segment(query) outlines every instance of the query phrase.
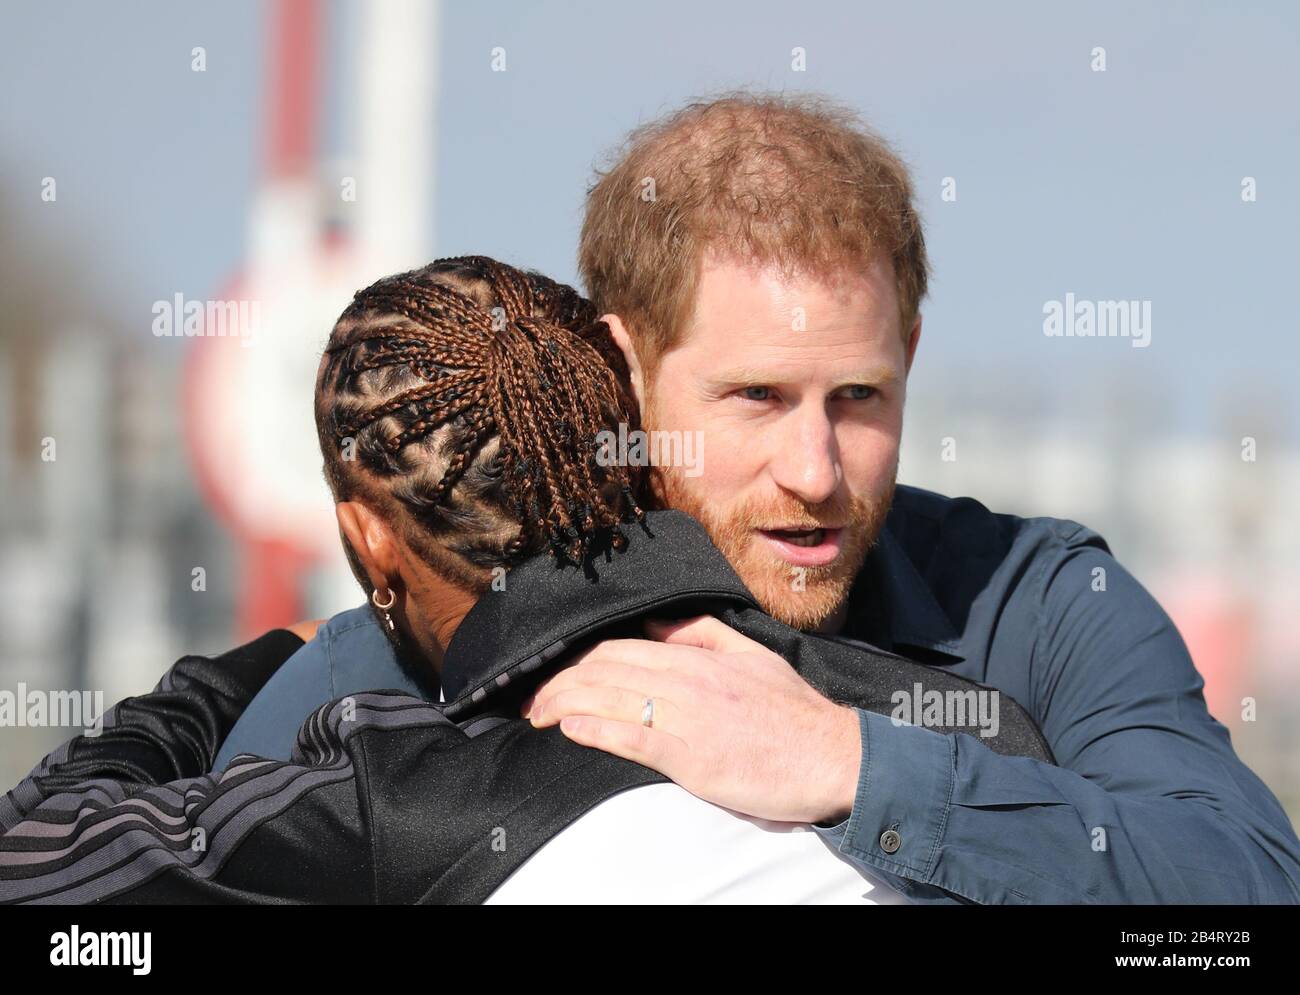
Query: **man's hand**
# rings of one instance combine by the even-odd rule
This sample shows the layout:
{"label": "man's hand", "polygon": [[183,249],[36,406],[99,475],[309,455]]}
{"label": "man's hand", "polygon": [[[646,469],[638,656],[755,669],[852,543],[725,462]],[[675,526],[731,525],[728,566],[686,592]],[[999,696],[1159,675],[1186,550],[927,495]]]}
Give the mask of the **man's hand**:
{"label": "man's hand", "polygon": [[[860,720],[853,708],[831,702],[802,679],[781,657],[713,618],[704,616],[676,623],[646,622],[647,635],[658,642],[636,639],[605,640],[579,656],[573,664],[542,683],[521,710],[539,728],[559,722],[563,733],[573,740],[653,768],[700,798],[749,816],[774,821],[802,823],[843,821],[852,809],[861,758]],[[641,724],[645,699],[654,698],[652,727]]]}
{"label": "man's hand", "polygon": [[320,625],[324,624],[325,619],[320,619],[316,620],[304,621],[285,627],[291,632],[299,636],[304,642],[308,642],[315,636],[316,632]]}

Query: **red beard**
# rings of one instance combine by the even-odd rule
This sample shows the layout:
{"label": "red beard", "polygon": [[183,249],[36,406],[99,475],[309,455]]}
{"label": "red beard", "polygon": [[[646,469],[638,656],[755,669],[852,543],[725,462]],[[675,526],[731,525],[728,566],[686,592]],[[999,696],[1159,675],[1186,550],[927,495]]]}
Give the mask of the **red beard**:
{"label": "red beard", "polygon": [[[766,612],[786,624],[802,630],[814,630],[828,620],[845,601],[864,560],[883,528],[894,494],[897,467],[884,493],[873,499],[839,496],[814,506],[787,495],[765,500],[751,500],[720,510],[716,502],[692,489],[691,480],[672,467],[655,467],[651,483],[660,506],[685,512],[701,522],[713,541]],[[843,525],[843,543],[839,556],[827,566],[798,568],[775,555],[757,529],[774,526],[812,528]]]}

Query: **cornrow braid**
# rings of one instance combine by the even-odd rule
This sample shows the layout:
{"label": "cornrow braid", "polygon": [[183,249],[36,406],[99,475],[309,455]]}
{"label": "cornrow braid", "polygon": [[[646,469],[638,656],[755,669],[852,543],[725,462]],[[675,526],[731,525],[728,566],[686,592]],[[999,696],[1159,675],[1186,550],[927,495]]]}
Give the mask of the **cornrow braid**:
{"label": "cornrow braid", "polygon": [[317,383],[316,418],[327,479],[337,501],[363,497],[400,525],[403,536],[436,565],[479,590],[486,584],[485,570],[543,550],[580,564],[598,548],[625,546],[622,523],[642,520],[642,476],[635,468],[599,465],[597,436],[623,422],[637,428],[625,363],[593,305],[572,288],[480,255],[440,259],[421,269],[382,279],[357,293],[336,324],[323,356]]}

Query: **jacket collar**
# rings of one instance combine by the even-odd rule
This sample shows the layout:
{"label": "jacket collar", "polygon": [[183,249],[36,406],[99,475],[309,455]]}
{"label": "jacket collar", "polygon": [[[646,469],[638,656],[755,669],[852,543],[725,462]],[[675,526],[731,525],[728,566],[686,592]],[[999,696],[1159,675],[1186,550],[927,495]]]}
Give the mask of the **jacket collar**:
{"label": "jacket collar", "polygon": [[649,511],[643,525],[627,525],[622,528],[629,541],[623,551],[606,551],[582,569],[545,555],[534,556],[505,573],[503,589],[485,591],[460,624],[447,649],[441,675],[447,717],[455,719],[478,710],[486,698],[537,670],[600,630],[687,601],[718,606],[726,604],[757,608],[757,603],[696,520],[677,511]]}

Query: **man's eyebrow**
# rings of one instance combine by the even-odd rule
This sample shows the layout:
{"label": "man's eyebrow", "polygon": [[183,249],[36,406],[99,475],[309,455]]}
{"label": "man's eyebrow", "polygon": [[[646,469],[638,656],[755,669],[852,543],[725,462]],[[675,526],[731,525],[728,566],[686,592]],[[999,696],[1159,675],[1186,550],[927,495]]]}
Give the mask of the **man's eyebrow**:
{"label": "man's eyebrow", "polygon": [[[788,382],[788,372],[754,367],[736,367],[708,376],[706,384],[713,388],[764,385],[778,385]],[[873,366],[834,379],[835,388],[856,384],[875,386],[889,386],[898,382],[899,376],[893,368],[888,366]]]}

